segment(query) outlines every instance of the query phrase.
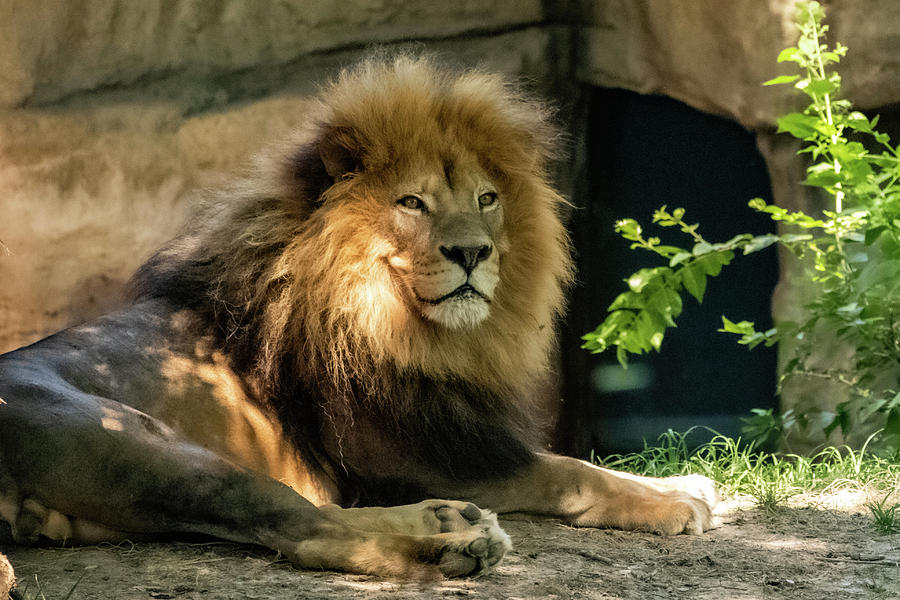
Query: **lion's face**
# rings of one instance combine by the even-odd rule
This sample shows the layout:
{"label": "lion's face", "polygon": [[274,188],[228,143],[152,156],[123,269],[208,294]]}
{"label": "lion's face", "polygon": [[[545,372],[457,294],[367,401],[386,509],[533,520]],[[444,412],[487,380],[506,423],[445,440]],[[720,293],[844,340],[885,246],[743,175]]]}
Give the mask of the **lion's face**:
{"label": "lion's face", "polygon": [[387,258],[387,264],[405,302],[423,318],[450,329],[470,328],[487,319],[500,277],[501,259],[505,252],[503,196],[499,189],[472,159],[459,158],[438,160],[417,170],[415,176],[399,177],[391,192],[387,220],[394,248]]}
{"label": "lion's face", "polygon": [[[311,380],[325,377],[340,390],[358,380],[374,390],[396,369],[477,383],[489,389],[528,391],[548,373],[555,323],[563,308],[563,290],[572,273],[568,237],[559,217],[566,203],[548,181],[547,164],[553,155],[557,136],[546,107],[523,96],[501,77],[476,70],[457,73],[437,67],[430,60],[402,56],[386,62],[374,59],[342,73],[313,106],[311,115],[292,136],[260,157],[258,170],[240,191],[249,197],[210,217],[216,222],[227,221],[220,254],[229,258],[213,288],[227,320],[222,327],[231,337],[246,336],[248,355],[263,353],[262,366],[277,374],[289,363]],[[247,308],[243,322],[230,316],[238,306]],[[210,236],[196,242],[202,249]]]}

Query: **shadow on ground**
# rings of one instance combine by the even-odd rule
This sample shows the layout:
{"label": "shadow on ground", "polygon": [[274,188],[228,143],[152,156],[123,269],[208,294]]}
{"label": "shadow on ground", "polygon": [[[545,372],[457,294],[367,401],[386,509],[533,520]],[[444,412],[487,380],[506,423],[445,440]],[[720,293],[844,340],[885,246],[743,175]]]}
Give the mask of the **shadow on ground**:
{"label": "shadow on ground", "polygon": [[225,543],[144,544],[82,548],[22,548],[0,546],[18,572],[20,596],[28,600],[62,600],[80,578],[71,600],[179,599],[183,600],[299,598],[312,599],[514,598],[667,599],[727,599],[789,598],[793,600],[900,598],[900,535],[875,536],[866,516],[858,513],[806,506],[769,513],[756,509],[732,508],[721,527],[702,536],[663,537],[628,532],[571,528],[552,521],[501,521],[515,543],[513,552],[491,572],[473,579],[425,583],[406,583],[326,572],[298,571],[271,552],[258,548]]}

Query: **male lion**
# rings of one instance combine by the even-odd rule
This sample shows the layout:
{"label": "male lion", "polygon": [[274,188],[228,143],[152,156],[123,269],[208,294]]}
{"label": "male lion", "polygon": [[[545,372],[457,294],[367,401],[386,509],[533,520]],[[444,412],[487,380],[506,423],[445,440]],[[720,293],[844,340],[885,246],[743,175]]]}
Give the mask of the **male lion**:
{"label": "male lion", "polygon": [[563,199],[549,184],[546,170],[556,135],[541,104],[525,99],[497,76],[477,71],[452,73],[421,57],[366,60],[323,91],[317,112],[286,145],[259,160],[253,173],[209,199],[183,232],[142,266],[134,278],[136,301],[126,309],[50,337],[0,358],[0,519],[15,542],[30,543],[41,537],[87,543],[196,532],[277,549],[299,566],[398,576],[469,575],[497,562],[511,546],[491,510],[557,517],[575,525],[632,529],[670,534],[702,532],[709,527],[714,490],[705,478],[648,479],[608,471],[578,460],[539,451],[533,397],[550,372],[548,357],[571,269],[569,242],[558,213]]}

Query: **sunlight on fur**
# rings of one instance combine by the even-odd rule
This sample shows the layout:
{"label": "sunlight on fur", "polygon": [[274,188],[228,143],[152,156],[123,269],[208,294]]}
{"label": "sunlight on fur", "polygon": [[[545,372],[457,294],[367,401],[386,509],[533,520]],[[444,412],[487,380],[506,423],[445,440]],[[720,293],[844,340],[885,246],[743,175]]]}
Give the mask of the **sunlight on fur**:
{"label": "sunlight on fur", "polygon": [[[287,355],[297,357],[296,370],[317,380],[330,373],[331,385],[341,387],[351,380],[378,381],[383,366],[472,381],[490,388],[530,390],[546,374],[555,323],[563,307],[563,289],[571,277],[569,241],[558,214],[566,202],[550,185],[546,164],[553,158],[555,134],[544,106],[526,99],[499,76],[475,70],[459,74],[441,70],[427,58],[399,56],[386,61],[374,58],[342,74],[325,92],[306,126],[259,158],[255,173],[225,191],[226,202],[212,202],[207,218],[196,220],[196,230],[159,254],[159,262],[188,255],[214,264],[216,292],[229,339],[262,347],[257,363],[263,381],[275,381]],[[468,272],[446,257],[455,248],[490,247],[490,255]],[[398,211],[398,199],[413,193],[427,209]],[[484,192],[496,190],[498,207],[488,212],[478,206]],[[306,172],[306,164],[318,163],[320,153],[329,173]],[[314,206],[308,196],[321,190],[322,196]],[[318,152],[314,161],[302,153]]]}

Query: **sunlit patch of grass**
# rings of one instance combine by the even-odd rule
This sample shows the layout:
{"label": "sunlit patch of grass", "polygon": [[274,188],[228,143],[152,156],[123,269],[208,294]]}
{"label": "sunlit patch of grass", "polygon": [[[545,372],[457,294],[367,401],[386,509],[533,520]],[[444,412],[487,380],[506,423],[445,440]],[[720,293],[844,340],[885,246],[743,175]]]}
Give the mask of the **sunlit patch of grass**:
{"label": "sunlit patch of grass", "polygon": [[[765,452],[752,443],[716,434],[710,441],[695,448],[687,439],[696,428],[685,432],[668,431],[660,436],[655,445],[646,444],[641,452],[610,456],[597,462],[607,467],[655,477],[694,474],[701,474],[715,481],[726,498],[748,497],[758,506],[768,511],[776,510],[797,496],[808,494],[824,495],[850,489],[871,494],[887,494],[900,488],[900,463],[873,453],[868,450],[874,435],[858,451],[846,446],[826,448],[812,456]],[[885,516],[890,512],[895,524],[900,523],[900,504],[889,508],[883,501],[879,508]]]}

